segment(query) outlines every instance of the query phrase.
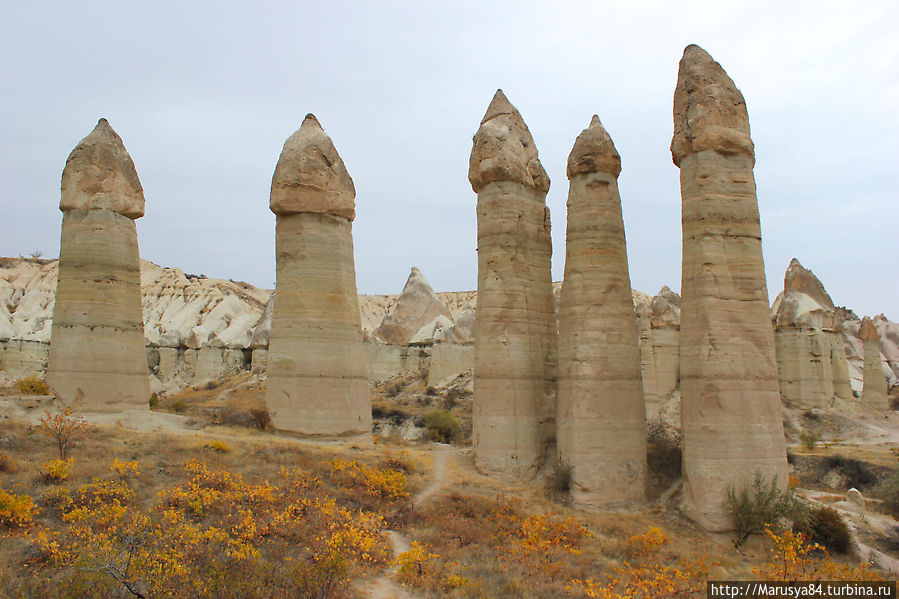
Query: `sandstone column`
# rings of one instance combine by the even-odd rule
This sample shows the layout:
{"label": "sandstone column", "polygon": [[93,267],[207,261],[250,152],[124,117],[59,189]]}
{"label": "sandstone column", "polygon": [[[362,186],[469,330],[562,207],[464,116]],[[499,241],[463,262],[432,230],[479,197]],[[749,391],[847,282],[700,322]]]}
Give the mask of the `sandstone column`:
{"label": "sandstone column", "polygon": [[544,201],[550,182],[538,158],[537,148],[520,114],[498,89],[474,137],[468,178],[478,197],[478,287],[474,339],[475,347],[473,437],[476,465],[487,473],[516,477],[532,476],[542,463],[555,429],[555,393],[557,358],[554,300],[552,295],[550,217]]}
{"label": "sandstone column", "polygon": [[859,332],[859,338],[863,341],[864,353],[863,382],[862,402],[878,409],[887,409],[887,391],[886,378],[883,371],[880,349],[880,336],[871,318],[864,316]]}
{"label": "sandstone column", "polygon": [[665,285],[660,290],[658,295],[654,296],[651,301],[651,318],[653,353],[655,361],[656,387],[660,405],[664,405],[666,401],[679,386],[680,382],[680,357],[679,350],[681,297]]}
{"label": "sandstone column", "polygon": [[620,157],[598,117],[594,116],[590,126],[579,135],[568,159],[567,174],[570,181],[565,271],[560,303],[559,328],[558,435],[559,460],[571,467],[572,477],[571,495],[577,504],[589,508],[630,507],[645,500],[646,470],[646,435],[639,338],[629,276],[624,229],[617,179],[621,169]]}
{"label": "sandstone column", "polygon": [[300,127],[285,143],[272,179],[270,208],[276,215],[277,290],[274,301],[267,366],[266,403],[275,428],[307,436],[352,438],[357,441],[371,442],[371,412],[355,277],[352,233],[355,191],[354,184],[332,142],[313,114],[308,114]]}
{"label": "sandstone column", "polygon": [[674,163],[679,166],[682,198],[683,254],[680,341],[684,487],[683,510],[708,531],[732,530],[732,521],[723,504],[729,487],[747,487],[756,474],[785,488],[789,479],[781,412],[773,332],[762,255],[760,225],[753,172],[754,152],[744,98],[720,65],[698,46],[687,46],[680,64],[674,100],[674,134],[671,146]]}
{"label": "sandstone column", "polygon": [[135,408],[148,410],[149,378],[141,301],[140,262],[135,221],[145,213],[143,191],[132,160],[119,137],[105,119],[100,119],[93,131],[78,144],[68,157],[62,176],[60,208],[63,214],[59,266],[47,377],[48,383],[62,405],[90,411],[116,412]]}

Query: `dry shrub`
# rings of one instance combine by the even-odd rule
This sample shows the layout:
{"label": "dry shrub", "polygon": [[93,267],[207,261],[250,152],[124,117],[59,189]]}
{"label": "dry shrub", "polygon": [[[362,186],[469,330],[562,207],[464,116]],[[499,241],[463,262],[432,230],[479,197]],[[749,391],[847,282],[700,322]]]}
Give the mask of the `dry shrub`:
{"label": "dry shrub", "polygon": [[56,444],[60,460],[66,460],[69,450],[79,441],[85,438],[91,430],[91,426],[82,416],[73,414],[69,407],[62,412],[52,415],[48,412],[40,421],[40,430],[44,435],[53,439]]}
{"label": "dry shrub", "polygon": [[0,451],[0,472],[5,473],[14,473],[18,471],[18,466],[15,460],[4,452]]}
{"label": "dry shrub", "polygon": [[255,425],[260,430],[265,431],[269,428],[271,421],[271,416],[268,410],[264,408],[252,408],[250,411],[251,418]]}
{"label": "dry shrub", "polygon": [[70,493],[47,494],[46,501],[62,514],[57,529],[39,528],[29,536],[31,544],[29,567],[3,581],[3,590],[12,596],[97,597],[205,597],[254,599],[274,596],[337,599],[348,595],[352,580],[374,574],[386,565],[386,543],[380,532],[384,524],[377,514],[343,507],[325,493],[316,478],[298,470],[284,469],[277,485],[245,483],[239,474],[209,468],[205,463],[193,461],[186,464],[187,481],[160,493],[155,506],[143,506],[126,480],[119,476],[84,485]]}
{"label": "dry shrub", "polygon": [[0,488],[0,524],[8,529],[21,529],[29,527],[33,524],[33,518],[37,510],[31,497],[27,494],[15,495]]}
{"label": "dry shrub", "polygon": [[804,538],[811,543],[819,544],[828,550],[845,555],[850,552],[852,545],[852,538],[847,524],[836,510],[827,506],[821,506],[809,510],[801,516],[794,522],[793,531],[802,533]]}
{"label": "dry shrub", "polygon": [[40,464],[44,472],[44,476],[47,481],[56,483],[61,482],[67,479],[71,473],[73,465],[73,459],[69,458],[66,460],[58,459]]}
{"label": "dry shrub", "polygon": [[764,533],[773,543],[770,553],[770,561],[752,570],[761,580],[774,581],[820,580],[841,581],[874,581],[885,580],[882,575],[869,569],[866,563],[855,567],[844,564],[839,564],[830,560],[826,549],[818,544],[808,542],[802,533],[787,531],[780,534],[767,528]]}
{"label": "dry shrub", "polygon": [[883,502],[884,507],[895,516],[899,517],[899,469],[887,476],[885,480],[881,482],[877,489],[877,495]]}
{"label": "dry shrub", "polygon": [[19,379],[16,384],[20,393],[24,395],[34,395],[45,396],[50,395],[50,391],[48,385],[36,374]]}

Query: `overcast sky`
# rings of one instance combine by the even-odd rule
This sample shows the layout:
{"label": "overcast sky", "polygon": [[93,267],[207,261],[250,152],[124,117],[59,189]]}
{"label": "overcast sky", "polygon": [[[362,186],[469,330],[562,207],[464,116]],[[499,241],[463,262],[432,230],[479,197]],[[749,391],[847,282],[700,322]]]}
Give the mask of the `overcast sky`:
{"label": "overcast sky", "polygon": [[585,2],[388,2],[33,2],[1,0],[0,11],[0,255],[58,255],[61,214],[58,209],[60,175],[69,151],[105,116],[123,139],[136,165],[146,195],[146,216],[138,221],[140,256],[163,266],[270,287],[274,285],[274,216],[268,208],[271,177],[284,141],[312,111],[333,140],[356,184],[355,251],[358,289],[362,293],[397,293],[416,264],[438,292],[477,288],[475,195],[466,179],[471,139],[496,88],[502,88],[528,124],[552,183],[548,198],[553,221],[553,279],[561,280],[564,264],[566,160],[576,137],[598,113],[622,157],[621,190],[632,286],[653,295],[665,284],[679,291],[681,246],[679,174],[671,160],[672,100],[679,60],[687,43],[699,43],[726,69],[746,98],[757,156],[756,175],[770,300],[783,288],[783,272],[793,256],[817,274],[837,304],[850,306],[860,314],[899,316],[899,1]]}

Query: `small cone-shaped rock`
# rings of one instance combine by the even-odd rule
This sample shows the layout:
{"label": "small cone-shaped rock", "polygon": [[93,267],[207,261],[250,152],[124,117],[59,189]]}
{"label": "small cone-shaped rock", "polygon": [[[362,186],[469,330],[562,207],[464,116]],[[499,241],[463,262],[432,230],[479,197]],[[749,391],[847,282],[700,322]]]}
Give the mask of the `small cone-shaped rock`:
{"label": "small cone-shaped rock", "polygon": [[385,318],[372,335],[388,343],[402,345],[408,344],[410,340],[421,328],[440,316],[447,318],[452,323],[452,317],[446,306],[440,300],[418,268],[413,266],[403,290],[394,308]]}
{"label": "small cone-shaped rock", "polygon": [[819,280],[810,270],[806,269],[794,258],[785,272],[784,291],[776,298],[772,307],[775,319],[778,369],[782,399],[788,405],[795,408],[806,409],[829,407],[835,395],[849,400],[849,381],[843,341],[837,329],[838,324],[834,304]]}
{"label": "small cone-shaped rock", "polygon": [[476,464],[487,473],[526,478],[536,473],[554,436],[557,356],[555,312],[550,269],[551,259],[550,216],[544,200],[550,182],[538,158],[537,148],[520,114],[498,90],[474,136],[468,177],[478,197],[478,299],[476,308],[474,342],[475,349],[473,439]]}
{"label": "small cone-shaped rock", "polygon": [[863,341],[864,353],[863,384],[862,401],[870,406],[884,410],[887,406],[887,388],[880,351],[880,336],[871,318],[864,317],[859,332],[859,338]]}
{"label": "small cone-shaped rock", "polygon": [[355,277],[352,234],[355,188],[340,156],[314,116],[309,114],[300,129],[286,141],[273,176],[270,207],[276,215],[277,288],[273,309],[267,365],[266,402],[275,428],[308,436],[352,438],[364,442],[371,442],[371,412]]}
{"label": "small cone-shaped rock", "polygon": [[620,169],[620,157],[598,117],[594,116],[590,126],[578,136],[568,160],[569,191],[565,275],[561,292],[559,322],[558,443],[560,463],[571,467],[571,494],[576,504],[590,508],[626,507],[645,501],[646,471],[646,435],[639,338],[629,276],[624,229],[617,180]]}
{"label": "small cone-shaped rock", "polygon": [[724,503],[729,489],[750,486],[756,474],[786,489],[788,474],[773,333],[762,254],[760,224],[753,171],[754,155],[744,98],[720,65],[698,46],[688,45],[681,60],[674,100],[674,135],[671,145],[673,161],[679,166],[682,198],[683,254],[680,343],[684,489],[683,504],[684,512],[707,530],[724,531],[734,528]]}
{"label": "small cone-shaped rock", "polygon": [[62,175],[60,208],[63,216],[58,276],[47,377],[48,383],[62,405],[93,411],[120,411],[128,409],[147,409],[150,393],[141,299],[140,264],[135,220],[144,214],[143,191],[132,160],[119,137],[104,118],[70,154]]}

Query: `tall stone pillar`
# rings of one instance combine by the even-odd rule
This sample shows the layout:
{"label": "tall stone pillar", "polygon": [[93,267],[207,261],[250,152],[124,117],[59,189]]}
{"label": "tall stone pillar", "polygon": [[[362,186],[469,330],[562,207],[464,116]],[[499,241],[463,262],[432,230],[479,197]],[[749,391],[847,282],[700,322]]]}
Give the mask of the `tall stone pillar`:
{"label": "tall stone pillar", "polygon": [[354,184],[332,142],[313,114],[308,114],[300,127],[285,143],[272,179],[270,209],[277,215],[276,234],[277,279],[267,364],[266,403],[275,428],[310,437],[344,438],[371,443],[371,409],[355,278],[352,232],[355,191]]}
{"label": "tall stone pillar", "polygon": [[680,382],[680,355],[679,350],[680,328],[680,296],[671,290],[667,286],[663,286],[657,295],[652,298],[651,305],[651,321],[656,380],[656,390],[661,406],[678,389]]}
{"label": "tall stone pillar", "polygon": [[880,351],[880,336],[871,318],[864,316],[859,331],[859,338],[863,341],[864,355],[862,401],[867,404],[878,409],[887,409],[887,388]]}
{"label": "tall stone pillar", "polygon": [[646,433],[639,336],[630,283],[623,221],[617,179],[621,169],[620,157],[598,117],[594,116],[590,126],[578,136],[568,160],[569,191],[565,272],[560,301],[559,330],[558,439],[559,461],[572,467],[571,494],[576,504],[589,508],[630,507],[644,502],[646,489]]}
{"label": "tall stone pillar", "polygon": [[468,178],[478,197],[478,294],[474,333],[475,348],[473,438],[476,465],[486,473],[519,478],[533,476],[542,463],[554,436],[557,354],[555,312],[552,291],[550,217],[545,198],[550,182],[538,158],[537,148],[520,114],[498,89],[474,137]]}
{"label": "tall stone pillar", "polygon": [[674,100],[674,134],[671,146],[674,163],[679,166],[682,198],[683,254],[680,342],[684,488],[683,510],[707,531],[727,531],[734,526],[724,504],[728,489],[749,486],[757,473],[768,483],[775,478],[780,488],[787,488],[788,474],[773,333],[762,254],[760,225],[754,178],[754,152],[744,98],[724,70],[702,49],[694,45],[687,46],[680,64]]}
{"label": "tall stone pillar", "polygon": [[63,213],[58,275],[47,376],[48,383],[61,405],[89,411],[117,412],[129,409],[147,409],[150,392],[141,300],[140,263],[135,220],[144,214],[143,191],[132,160],[119,137],[105,119],[100,119],[94,130],[77,145],[68,158],[62,175],[60,209]]}

